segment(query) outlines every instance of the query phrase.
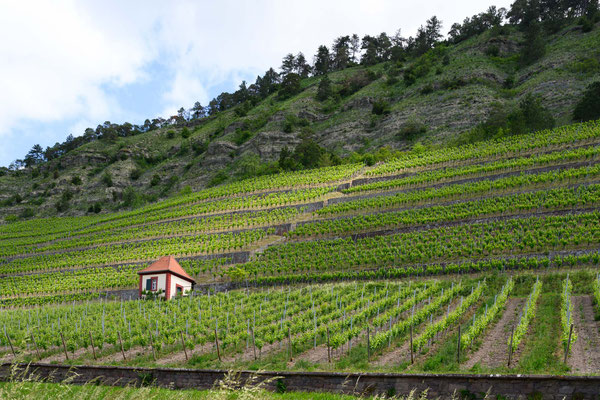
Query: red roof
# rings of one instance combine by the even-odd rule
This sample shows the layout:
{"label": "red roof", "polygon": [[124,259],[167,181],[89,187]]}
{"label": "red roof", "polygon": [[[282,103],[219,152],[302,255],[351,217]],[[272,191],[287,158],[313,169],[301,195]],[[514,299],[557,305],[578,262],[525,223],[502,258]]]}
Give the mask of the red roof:
{"label": "red roof", "polygon": [[195,283],[195,280],[188,275],[176,260],[173,256],[164,256],[157,261],[152,264],[148,267],[138,272],[138,274],[143,275],[155,273],[163,273],[170,272],[182,278],[190,281]]}

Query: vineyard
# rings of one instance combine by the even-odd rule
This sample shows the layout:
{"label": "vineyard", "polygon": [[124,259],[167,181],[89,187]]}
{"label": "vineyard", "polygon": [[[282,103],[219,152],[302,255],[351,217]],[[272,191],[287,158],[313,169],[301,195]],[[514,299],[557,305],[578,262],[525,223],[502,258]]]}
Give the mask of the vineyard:
{"label": "vineyard", "polygon": [[[600,331],[596,316],[600,314],[600,121],[435,151],[409,151],[388,162],[373,165],[351,164],[261,177],[183,195],[125,212],[77,217],[40,219],[0,224],[0,359],[11,360],[214,367],[305,369],[466,372],[592,373],[600,371]],[[164,255],[173,255],[199,285],[191,295],[168,302],[137,299],[138,271]]]}

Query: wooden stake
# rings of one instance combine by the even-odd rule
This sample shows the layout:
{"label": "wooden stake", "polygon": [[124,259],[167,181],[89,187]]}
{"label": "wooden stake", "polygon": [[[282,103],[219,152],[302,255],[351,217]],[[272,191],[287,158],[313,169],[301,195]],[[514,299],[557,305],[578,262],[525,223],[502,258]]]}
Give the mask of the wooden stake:
{"label": "wooden stake", "polygon": [[126,357],[125,355],[123,346],[120,333],[121,332],[117,331],[119,341],[121,350],[122,352],[123,360],[126,361]]}
{"label": "wooden stake", "polygon": [[65,355],[67,361],[68,359],[69,361],[69,357],[68,356],[66,347],[64,339],[62,332],[60,332],[60,334],[62,342]]}
{"label": "wooden stake", "polygon": [[566,349],[564,358],[564,362],[566,365],[568,355],[569,353],[571,339],[574,325],[572,324],[571,323],[570,328],[569,335],[567,344],[566,345]]}
{"label": "wooden stake", "polygon": [[367,345],[368,359],[368,363],[370,360],[371,353],[370,348],[370,328],[368,324],[367,327]]}
{"label": "wooden stake", "polygon": [[32,341],[35,347],[36,353],[39,361],[41,359],[38,348],[37,344],[34,338],[33,333],[30,333]]}
{"label": "wooden stake", "polygon": [[288,341],[289,355],[289,359],[291,363],[293,360],[293,352],[291,340],[291,334],[290,327],[288,327]]}
{"label": "wooden stake", "polygon": [[255,338],[253,329],[251,329],[252,340],[253,348],[254,360],[257,360],[256,349],[255,342]]}
{"label": "wooden stake", "polygon": [[514,324],[511,331],[511,338],[509,348],[508,362],[507,367],[511,367],[510,366],[512,355],[512,350],[513,346],[514,332],[515,329]]}
{"label": "wooden stake", "polygon": [[217,333],[217,329],[215,326],[215,340],[217,352],[218,358],[220,362],[221,360],[219,345]]}
{"label": "wooden stake", "polygon": [[183,331],[180,332],[181,336],[181,339],[182,345],[184,352],[186,360],[186,361],[188,360],[188,356],[184,340]]}
{"label": "wooden stake", "polygon": [[156,360],[156,356],[155,349],[153,343],[151,330],[149,328],[149,338],[152,350],[153,358],[153,360]]}
{"label": "wooden stake", "polygon": [[16,356],[16,354],[9,335],[6,332],[6,336],[10,346],[11,350],[13,354],[13,356],[17,357]]}
{"label": "wooden stake", "polygon": [[97,360],[97,358],[96,354],[93,339],[93,337],[90,330],[89,334],[90,338],[90,341],[92,349],[94,360]]}
{"label": "wooden stake", "polygon": [[413,327],[411,323],[410,328],[410,346],[411,364],[415,363],[414,362],[413,345]]}
{"label": "wooden stake", "polygon": [[457,363],[460,364],[460,356],[461,338],[461,327],[459,323],[458,329],[458,333],[457,348]]}
{"label": "wooden stake", "polygon": [[329,328],[327,328],[327,344],[328,358],[328,362],[331,363],[331,353],[329,339]]}

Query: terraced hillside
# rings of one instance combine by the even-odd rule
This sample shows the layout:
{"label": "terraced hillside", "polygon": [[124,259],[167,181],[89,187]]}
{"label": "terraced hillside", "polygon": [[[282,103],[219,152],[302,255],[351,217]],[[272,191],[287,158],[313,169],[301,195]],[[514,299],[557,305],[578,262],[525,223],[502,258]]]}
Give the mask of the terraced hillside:
{"label": "terraced hillside", "polygon": [[[179,196],[131,211],[102,215],[29,220],[0,226],[0,323],[4,331],[0,338],[2,361],[18,359],[73,362],[245,367],[252,368],[438,371],[501,371],[595,373],[600,369],[600,337],[595,315],[599,313],[600,287],[597,271],[600,260],[600,121],[436,151],[415,151],[373,166],[352,164],[252,179]],[[172,254],[199,284],[193,296],[165,303],[128,299],[137,296],[138,270],[160,256]],[[562,359],[568,343],[567,363]],[[457,359],[457,342],[462,350]]]}
{"label": "terraced hillside", "polygon": [[[544,33],[545,53],[529,65],[522,65],[519,58],[528,43],[519,27],[508,24],[483,32],[458,43],[441,43],[426,53],[418,56],[407,55],[405,60],[355,65],[328,73],[332,94],[327,100],[319,99],[318,90],[322,76],[313,76],[301,80],[298,93],[286,97],[275,91],[203,118],[182,123],[164,124],[155,129],[131,133],[131,124],[126,132],[109,136],[105,131],[114,131],[110,124],[100,125],[93,136],[98,138],[76,147],[77,138],[66,144],[55,158],[20,170],[10,171],[0,168],[0,219],[79,215],[119,211],[145,201],[149,203],[166,198],[189,186],[196,191],[212,185],[283,168],[279,162],[285,147],[292,153],[305,141],[319,146],[324,154],[323,166],[337,158],[360,159],[385,147],[389,153],[421,146],[442,151],[448,143],[454,143],[480,124],[498,117],[499,109],[503,120],[530,94],[538,99],[558,126],[572,123],[574,109],[589,85],[596,81],[600,70],[600,22],[589,32],[572,20],[556,33]],[[386,169],[374,169],[371,174],[387,174]]]}

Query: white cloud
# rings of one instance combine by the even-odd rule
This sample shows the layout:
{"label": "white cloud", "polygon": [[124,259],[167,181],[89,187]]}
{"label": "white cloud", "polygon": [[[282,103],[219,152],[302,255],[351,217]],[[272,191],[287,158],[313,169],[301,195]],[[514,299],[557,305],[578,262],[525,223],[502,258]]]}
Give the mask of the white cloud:
{"label": "white cloud", "polygon": [[[377,34],[383,31],[392,34],[400,27],[404,35],[414,34],[419,25],[435,13],[444,23],[444,33],[455,22],[487,8],[489,4],[473,0],[452,3],[445,0],[429,0],[425,2],[388,0],[288,1],[267,0],[177,1],[139,0],[126,2],[119,0],[78,2],[66,0],[21,2],[8,0],[0,3],[0,96],[0,139],[11,138],[30,121],[48,123],[69,120],[72,127],[94,126],[108,119],[131,120],[132,116],[120,107],[121,102],[112,89],[147,81],[149,63],[159,63],[167,81],[166,89],[153,100],[158,108],[170,113],[180,106],[190,107],[197,99],[205,104],[224,87],[234,90],[244,76],[252,83],[255,77],[271,66],[278,67],[285,53],[302,51],[311,62],[318,44],[330,45],[335,37],[345,34]],[[503,0],[496,5],[507,6],[511,1]],[[24,153],[35,141],[25,146]]]}

